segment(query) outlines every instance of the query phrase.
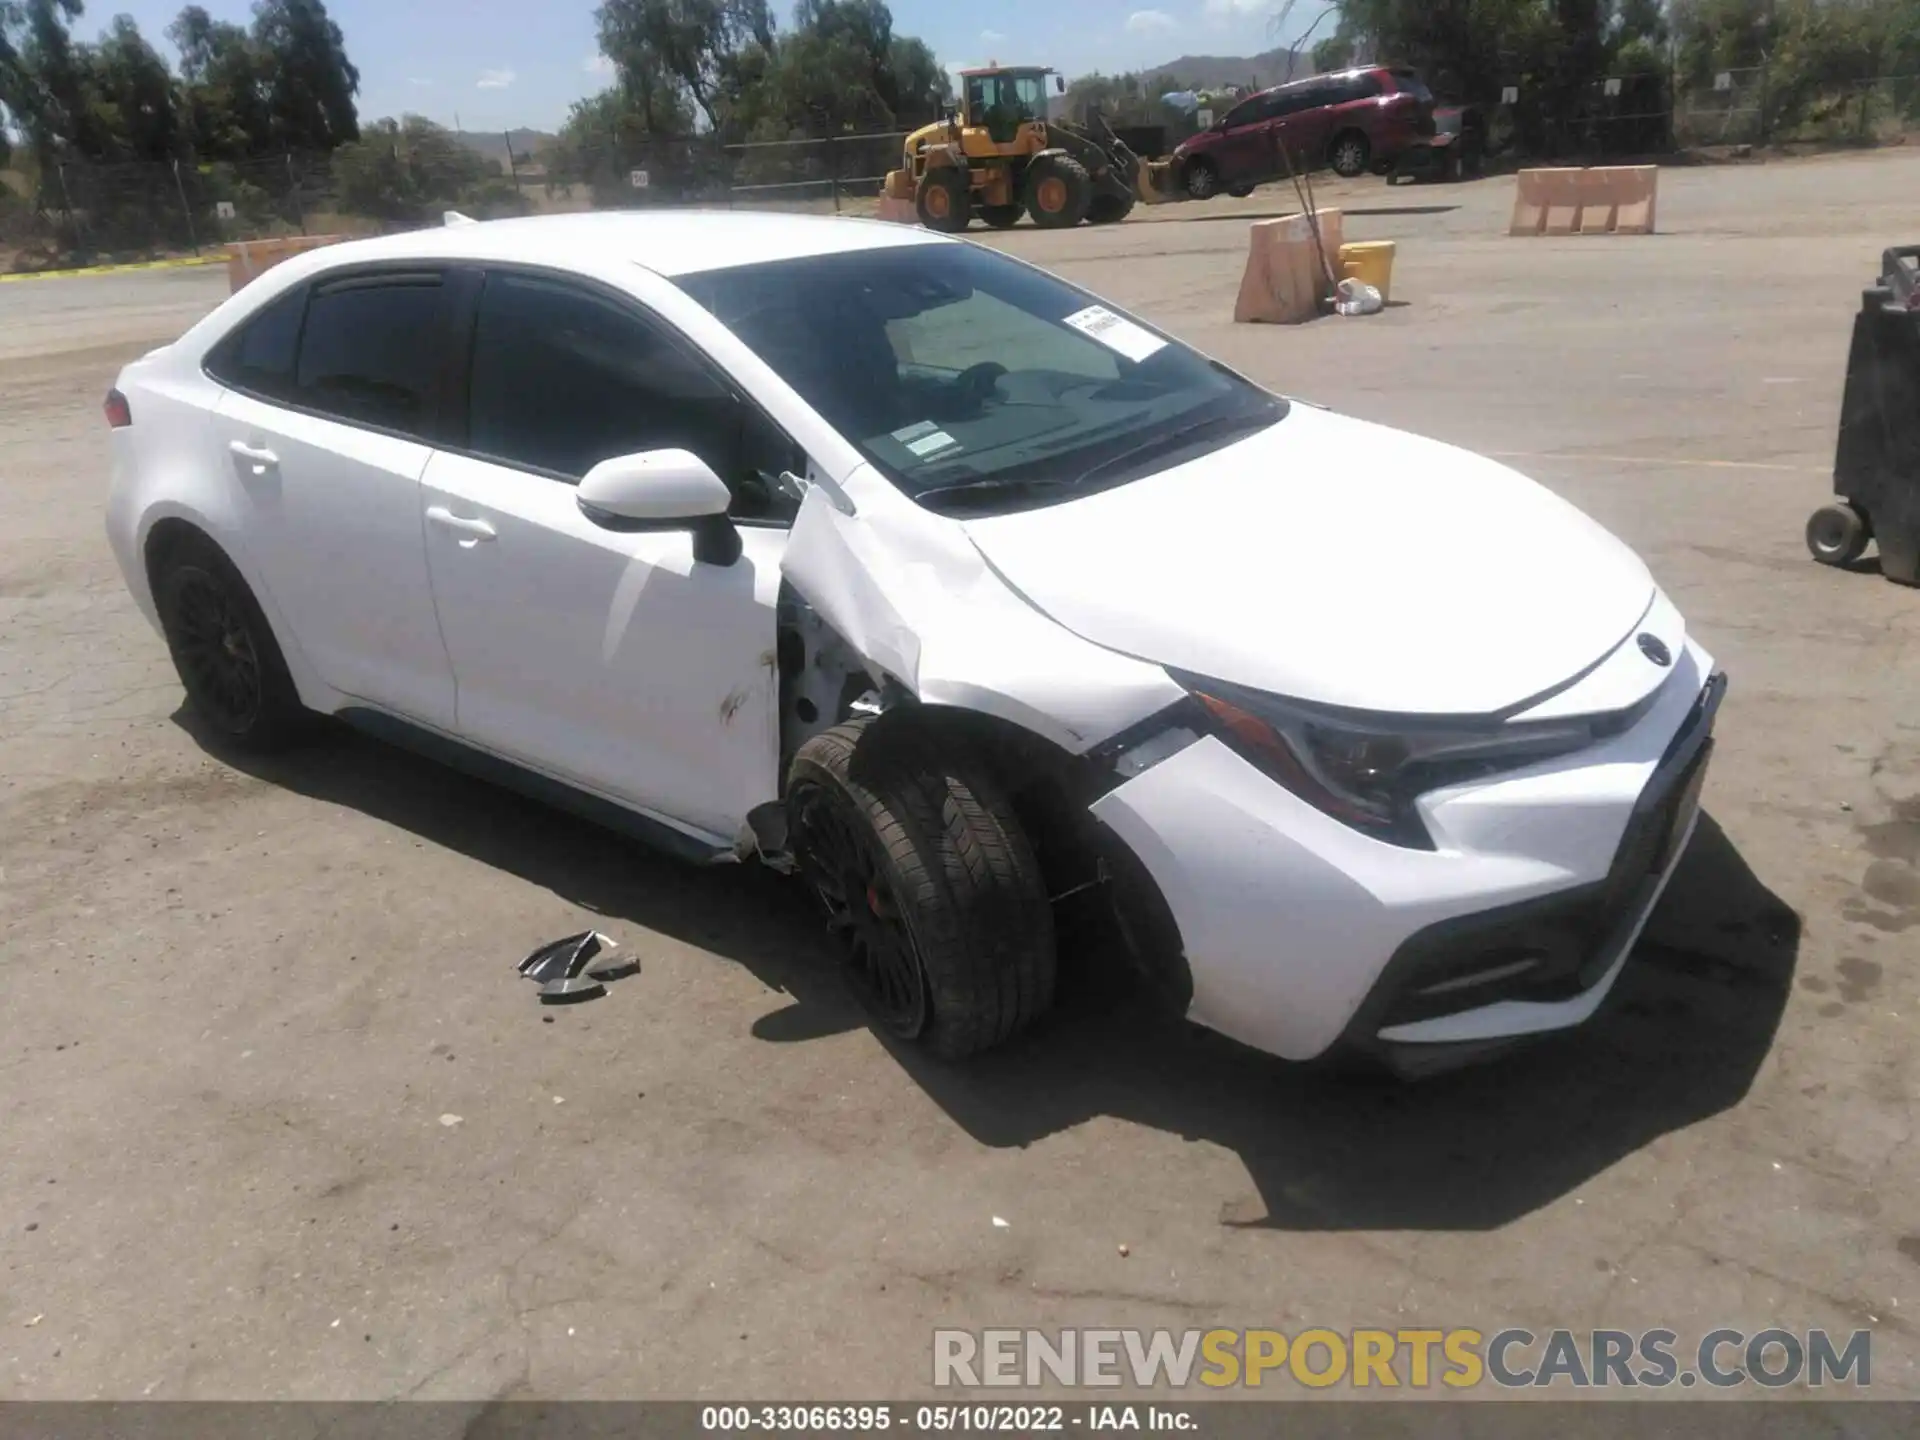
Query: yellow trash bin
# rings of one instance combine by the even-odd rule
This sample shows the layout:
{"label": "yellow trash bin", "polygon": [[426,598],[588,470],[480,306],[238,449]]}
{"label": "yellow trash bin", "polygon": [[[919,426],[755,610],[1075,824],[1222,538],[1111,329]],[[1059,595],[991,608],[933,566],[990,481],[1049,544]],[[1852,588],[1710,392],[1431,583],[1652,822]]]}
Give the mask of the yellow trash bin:
{"label": "yellow trash bin", "polygon": [[1393,241],[1348,242],[1339,248],[1341,278],[1354,278],[1378,290],[1383,302],[1390,299],[1390,284],[1396,245]]}

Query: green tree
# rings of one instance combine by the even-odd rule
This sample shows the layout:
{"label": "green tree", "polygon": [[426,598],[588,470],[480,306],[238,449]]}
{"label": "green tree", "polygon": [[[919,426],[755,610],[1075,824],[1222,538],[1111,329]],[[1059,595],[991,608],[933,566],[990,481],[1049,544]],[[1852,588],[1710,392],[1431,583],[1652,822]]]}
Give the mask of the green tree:
{"label": "green tree", "polygon": [[213,20],[205,9],[195,4],[183,10],[166,32],[181,54],[184,119],[195,152],[205,161],[237,160],[269,151],[272,143],[272,122],[268,99],[271,65],[243,26]]}
{"label": "green tree", "polygon": [[478,213],[475,218],[525,212],[525,202],[496,166],[464,145],[449,130],[414,114],[397,119],[382,119],[367,126],[359,139],[340,146],[331,156],[335,198],[345,211],[398,223],[429,223],[450,207]]}
{"label": "green tree", "polygon": [[88,93],[88,64],[71,39],[67,25],[83,13],[81,0],[0,0],[0,37],[4,37],[7,93],[3,102],[43,169],[66,150],[98,157],[107,152],[107,133],[100,124]]}
{"label": "green tree", "polygon": [[601,49],[622,74],[670,78],[699,109],[710,132],[723,133],[726,116],[743,90],[743,59],[749,50],[771,51],[774,44],[774,21],[767,0],[603,0],[596,13]]}
{"label": "green tree", "polygon": [[290,150],[329,150],[360,136],[354,100],[359,88],[359,74],[345,53],[343,36],[321,0],[257,0],[252,41],[267,67],[266,100],[274,145]]}
{"label": "green tree", "polygon": [[[683,93],[655,63],[625,74],[620,84],[574,104],[545,158],[549,191],[564,185],[588,185],[598,205],[629,203],[633,196],[628,177],[631,168],[661,169],[661,161],[677,158],[662,150],[663,142],[673,142],[693,132],[692,110]],[[663,182],[674,178],[663,170]]]}
{"label": "green tree", "polygon": [[152,161],[172,161],[185,153],[187,136],[181,122],[182,110],[176,84],[164,61],[144,38],[131,16],[117,15],[103,41],[82,55],[90,65],[94,112],[117,158]]}
{"label": "green tree", "polygon": [[1315,71],[1332,71],[1346,69],[1352,64],[1356,49],[1352,36],[1337,34],[1316,42],[1311,53],[1311,60]]}
{"label": "green tree", "polygon": [[[882,0],[799,0],[791,31],[777,32],[766,0],[603,0],[597,14],[602,50],[614,62],[621,79],[617,103],[596,99],[581,119],[602,119],[608,103],[641,113],[649,136],[702,132],[726,142],[891,129],[935,118],[951,92],[946,72],[923,41],[894,33],[892,12]],[[693,116],[690,126],[669,132],[683,110]]]}

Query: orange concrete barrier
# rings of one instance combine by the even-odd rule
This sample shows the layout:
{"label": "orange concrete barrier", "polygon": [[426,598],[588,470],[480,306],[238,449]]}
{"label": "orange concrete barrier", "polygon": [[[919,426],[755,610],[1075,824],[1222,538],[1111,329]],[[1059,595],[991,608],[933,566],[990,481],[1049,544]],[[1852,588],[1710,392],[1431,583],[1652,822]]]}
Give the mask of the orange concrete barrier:
{"label": "orange concrete barrier", "polygon": [[1515,201],[1510,227],[1510,235],[1654,234],[1658,169],[1653,166],[1626,167],[1560,168],[1522,170],[1517,173]]}
{"label": "orange concrete barrier", "polygon": [[1321,243],[1316,247],[1307,215],[1301,214],[1254,222],[1250,228],[1249,251],[1233,315],[1235,323],[1300,323],[1319,314],[1321,300],[1333,293],[1320,257],[1323,250],[1337,277],[1343,229],[1340,210],[1316,210]]}
{"label": "orange concrete barrier", "polygon": [[294,255],[344,240],[350,237],[339,235],[280,237],[249,241],[228,242],[224,247],[227,257],[230,293],[236,292],[272,266]]}

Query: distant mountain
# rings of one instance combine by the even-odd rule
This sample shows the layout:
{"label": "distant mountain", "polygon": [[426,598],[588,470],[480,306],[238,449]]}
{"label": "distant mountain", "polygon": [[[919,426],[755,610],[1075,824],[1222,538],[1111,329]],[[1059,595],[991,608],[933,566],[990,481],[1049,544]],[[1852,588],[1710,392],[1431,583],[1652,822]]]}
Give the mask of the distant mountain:
{"label": "distant mountain", "polygon": [[529,129],[515,129],[508,132],[485,132],[462,130],[457,137],[466,147],[505,168],[509,138],[515,155],[530,154],[538,159],[541,153],[555,144],[558,137],[548,133]]}
{"label": "distant mountain", "polygon": [[[1289,78],[1298,79],[1314,73],[1314,67],[1309,54],[1282,47],[1252,56],[1185,55],[1164,64],[1147,68],[1143,73],[1156,80],[1165,80],[1179,86],[1205,89],[1229,86],[1262,89],[1279,84]],[[1291,78],[1288,73],[1290,58],[1292,62]]]}

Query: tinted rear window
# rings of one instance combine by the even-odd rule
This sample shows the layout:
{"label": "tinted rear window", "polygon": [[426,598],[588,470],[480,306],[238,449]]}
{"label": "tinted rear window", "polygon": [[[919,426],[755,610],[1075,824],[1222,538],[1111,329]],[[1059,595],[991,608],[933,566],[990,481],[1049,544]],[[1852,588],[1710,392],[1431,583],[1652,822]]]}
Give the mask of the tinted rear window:
{"label": "tinted rear window", "polygon": [[235,388],[271,396],[284,396],[292,387],[297,346],[307,292],[302,285],[266,306],[216,349],[207,367],[216,379]]}
{"label": "tinted rear window", "polygon": [[412,275],[342,281],[313,291],[301,336],[293,397],[301,404],[348,421],[415,434],[424,434],[435,373],[436,330],[442,287],[438,275]]}
{"label": "tinted rear window", "polygon": [[1408,69],[1398,69],[1391,72],[1397,88],[1400,92],[1410,94],[1419,100],[1431,103],[1434,98],[1418,72]]}
{"label": "tinted rear window", "polygon": [[1371,72],[1345,77],[1331,83],[1332,93],[1325,103],[1342,103],[1375,97],[1383,93],[1384,88],[1379,78]]}

